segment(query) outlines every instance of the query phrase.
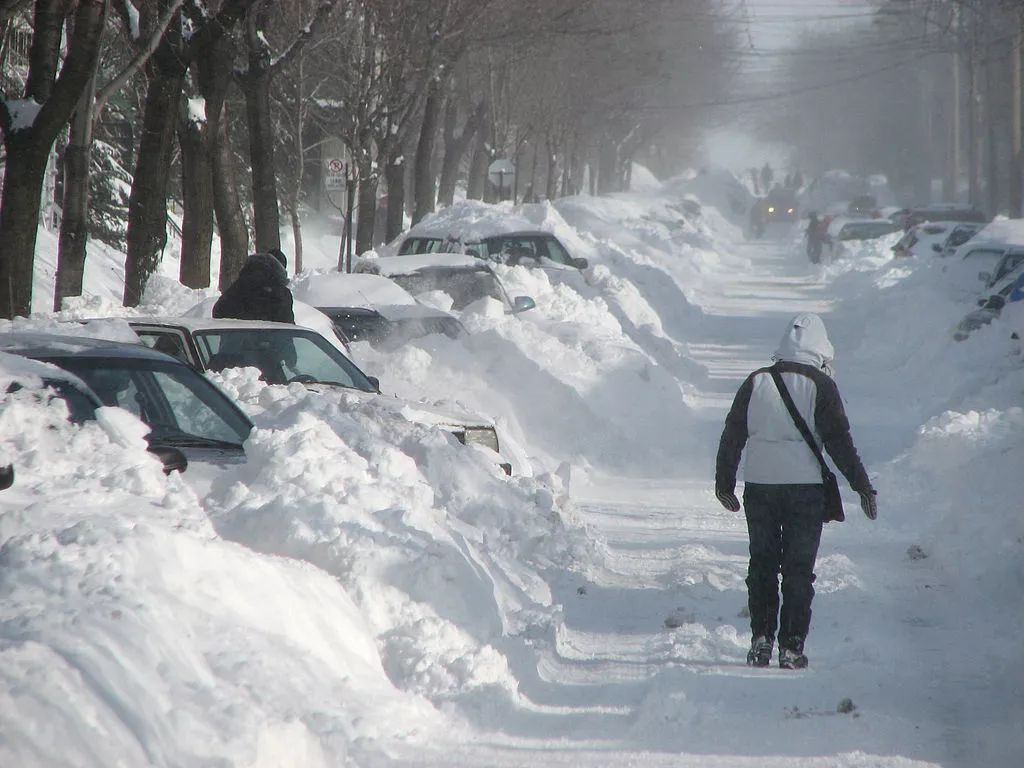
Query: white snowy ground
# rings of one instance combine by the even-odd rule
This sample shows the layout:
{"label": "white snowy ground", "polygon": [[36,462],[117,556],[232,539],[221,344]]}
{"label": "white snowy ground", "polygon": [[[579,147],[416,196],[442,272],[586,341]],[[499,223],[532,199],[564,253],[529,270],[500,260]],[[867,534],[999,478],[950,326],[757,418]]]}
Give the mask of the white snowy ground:
{"label": "white snowy ground", "polygon": [[[697,187],[685,179],[628,196],[525,207],[518,214],[558,234],[593,266],[561,281],[520,267],[501,271],[512,292],[533,294],[539,308],[514,319],[485,304],[462,316],[473,334],[463,341],[429,338],[390,355],[356,344],[356,359],[395,393],[434,400],[457,399],[496,418],[500,433],[527,456],[522,473],[507,481],[488,460],[435,430],[404,422],[370,403],[315,397],[300,386],[266,387],[242,370],[215,379],[249,411],[258,427],[247,445],[248,464],[217,473],[194,465],[184,477],[165,478],[136,445],[114,446],[98,426],[69,427],[58,408],[17,394],[0,409],[0,460],[16,462],[19,483],[0,494],[0,766],[321,766],[350,765],[1017,766],[1024,756],[1020,595],[1024,580],[1024,522],[1018,476],[1024,455],[1024,371],[1019,344],[1000,321],[956,345],[948,332],[971,302],[939,262],[889,262],[883,242],[844,263],[813,270],[789,242],[744,243],[714,209],[685,213],[678,203]],[[789,316],[806,309],[823,314],[838,351],[838,377],[859,446],[880,493],[880,520],[869,523],[850,497],[847,522],[827,528],[820,553],[808,671],[745,668],[745,532],[742,517],[722,511],[712,494],[713,459],[725,410],[744,375],[767,362]],[[117,313],[117,265],[94,253],[94,294],[64,317]],[[152,286],[147,312],[180,312],[202,297],[166,280]],[[327,236],[307,241],[307,265],[329,268],[338,240]],[[13,327],[54,327],[54,319],[41,315]]]}

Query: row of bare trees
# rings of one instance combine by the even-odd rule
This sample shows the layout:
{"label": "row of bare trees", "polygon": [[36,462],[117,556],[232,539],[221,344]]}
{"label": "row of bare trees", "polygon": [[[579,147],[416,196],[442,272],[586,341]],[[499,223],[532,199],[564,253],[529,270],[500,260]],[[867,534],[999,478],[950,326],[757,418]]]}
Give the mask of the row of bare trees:
{"label": "row of bare trees", "polygon": [[[0,317],[30,313],[37,237],[48,166],[58,156],[60,231],[54,308],[83,291],[88,238],[100,236],[125,251],[124,304],[140,304],[148,280],[160,265],[168,240],[169,205],[180,207],[180,282],[193,288],[209,286],[214,233],[219,238],[221,286],[233,280],[249,251],[281,247],[282,209],[291,228],[296,269],[302,267],[302,223],[309,212],[332,205],[349,214],[349,238],[360,253],[457,197],[494,198],[486,170],[494,158],[511,158],[519,169],[514,196],[530,200],[623,188],[633,159],[692,140],[695,127],[679,106],[725,87],[733,72],[727,59],[705,53],[727,49],[731,37],[712,0],[648,0],[639,6],[617,0],[0,0],[0,128],[3,134],[3,188],[0,200]],[[347,159],[348,197],[340,202],[323,193],[323,157],[341,151]]]}

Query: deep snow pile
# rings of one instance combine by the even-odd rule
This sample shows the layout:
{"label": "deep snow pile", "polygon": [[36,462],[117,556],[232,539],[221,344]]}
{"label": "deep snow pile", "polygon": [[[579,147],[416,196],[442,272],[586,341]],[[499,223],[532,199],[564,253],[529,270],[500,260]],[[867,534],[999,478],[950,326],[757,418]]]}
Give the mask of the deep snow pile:
{"label": "deep snow pile", "polygon": [[547,569],[580,567],[598,555],[577,522],[558,476],[507,478],[489,456],[461,445],[447,432],[399,420],[378,401],[342,393],[314,394],[301,385],[268,386],[259,381],[256,369],[238,369],[214,378],[247,409],[258,427],[246,444],[247,462],[218,474],[205,504],[218,533],[258,551],[306,560],[338,578],[354,598],[377,639],[385,669],[396,686],[440,700],[471,694],[481,687],[494,687],[514,697],[517,682],[501,649],[502,644],[552,637],[558,613],[542,573]]}
{"label": "deep snow pile", "polygon": [[119,446],[97,423],[70,425],[62,401],[42,402],[28,390],[6,395],[0,414],[0,456],[16,465],[17,484],[0,495],[0,761],[10,766],[278,764],[337,765],[366,753],[366,743],[432,729],[438,718],[425,701],[399,693],[388,679],[366,620],[334,577],[296,560],[266,557],[218,537],[200,502],[180,475],[164,478],[159,462],[144,451],[144,425],[135,421],[134,438]]}

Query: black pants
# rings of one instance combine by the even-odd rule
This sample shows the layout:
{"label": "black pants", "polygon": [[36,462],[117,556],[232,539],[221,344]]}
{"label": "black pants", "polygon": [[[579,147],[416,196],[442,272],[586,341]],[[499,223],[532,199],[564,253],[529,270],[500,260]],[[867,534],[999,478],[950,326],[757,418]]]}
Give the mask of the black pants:
{"label": "black pants", "polygon": [[[815,577],[813,571],[822,530],[824,513],[823,487],[819,484],[800,484],[776,485],[747,483],[744,492],[744,505],[750,543],[750,557],[747,580],[752,635],[775,639],[777,629],[780,647],[800,652],[809,629]],[[781,624],[779,614],[779,572],[782,576],[782,597]]]}

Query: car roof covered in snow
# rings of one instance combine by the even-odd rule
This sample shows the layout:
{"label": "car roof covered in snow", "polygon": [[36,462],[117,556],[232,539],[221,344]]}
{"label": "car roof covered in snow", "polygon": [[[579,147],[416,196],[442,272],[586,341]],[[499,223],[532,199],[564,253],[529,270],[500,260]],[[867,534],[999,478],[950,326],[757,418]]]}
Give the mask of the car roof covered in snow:
{"label": "car roof covered in snow", "polygon": [[957,249],[955,256],[960,257],[965,255],[972,249],[980,247],[1024,247],[1024,219],[999,219],[991,222],[978,232],[972,238]]}
{"label": "car roof covered in snow", "polygon": [[316,331],[309,328],[286,323],[256,320],[246,320],[222,318],[210,318],[190,316],[136,316],[128,319],[130,325],[160,325],[180,327],[191,332],[207,330],[250,329],[255,328],[268,330],[279,329]]}
{"label": "car roof covered in snow", "polygon": [[37,360],[18,354],[0,351],[0,392],[1,394],[12,381],[35,386],[41,385],[44,380],[51,381],[66,381],[87,392],[91,392],[85,383],[72,374],[53,364]]}
{"label": "car roof covered in snow", "polygon": [[373,258],[363,258],[358,261],[355,268],[357,272],[366,272],[387,276],[412,274],[425,270],[442,268],[451,269],[490,271],[490,267],[482,260],[471,255],[456,253],[432,253],[401,256],[388,256]]}
{"label": "car roof covered in snow", "polygon": [[79,336],[67,336],[52,334],[29,332],[0,333],[0,350],[32,357],[61,358],[66,357],[107,358],[136,359],[170,362],[181,365],[180,361],[172,357],[150,349],[144,345]]}
{"label": "car roof covered in snow", "polygon": [[383,306],[415,305],[416,301],[406,290],[384,275],[369,273],[345,273],[334,271],[330,272],[309,274],[294,282],[292,286],[293,295],[304,302],[317,307],[358,307],[377,308]]}

